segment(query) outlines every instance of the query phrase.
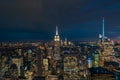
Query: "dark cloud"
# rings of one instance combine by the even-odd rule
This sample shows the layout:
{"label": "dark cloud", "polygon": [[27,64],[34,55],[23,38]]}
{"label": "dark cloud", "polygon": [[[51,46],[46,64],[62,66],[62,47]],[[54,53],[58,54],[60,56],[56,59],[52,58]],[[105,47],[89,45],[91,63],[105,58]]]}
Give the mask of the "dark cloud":
{"label": "dark cloud", "polygon": [[[113,38],[119,36],[119,34],[117,33],[120,29],[120,25],[119,20],[120,22],[120,15],[119,17],[120,11],[120,1],[118,0],[71,0],[1,0],[0,3],[0,32],[1,40],[5,40],[12,39],[10,40],[21,39],[53,39],[53,38],[55,31],[55,26],[57,25],[59,26],[60,34],[63,37],[67,36],[70,39],[84,40],[89,38],[90,39],[96,39],[98,34],[101,33],[102,19],[103,15],[105,18],[105,25],[106,35],[107,35]],[[116,27],[118,28],[113,28]]]}

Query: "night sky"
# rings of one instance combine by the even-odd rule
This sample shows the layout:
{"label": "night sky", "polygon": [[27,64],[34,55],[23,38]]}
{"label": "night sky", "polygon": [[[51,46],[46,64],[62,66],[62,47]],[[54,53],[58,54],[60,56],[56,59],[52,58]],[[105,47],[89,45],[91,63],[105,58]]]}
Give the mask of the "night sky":
{"label": "night sky", "polygon": [[62,39],[66,37],[70,40],[90,41],[93,41],[98,39],[98,35],[103,32],[102,31],[102,19],[104,16],[105,22],[105,34],[112,39],[116,40],[120,40],[120,0],[0,0],[0,41],[20,41],[39,40],[53,40],[55,34],[55,30],[56,24],[59,28],[59,34]]}

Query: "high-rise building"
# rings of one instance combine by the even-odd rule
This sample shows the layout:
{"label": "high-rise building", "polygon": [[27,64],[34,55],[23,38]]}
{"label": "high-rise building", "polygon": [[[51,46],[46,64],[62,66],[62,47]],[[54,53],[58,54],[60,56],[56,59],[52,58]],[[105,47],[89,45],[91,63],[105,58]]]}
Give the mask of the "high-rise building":
{"label": "high-rise building", "polygon": [[18,76],[22,75],[21,74],[21,72],[20,67],[23,66],[23,58],[21,57],[13,57],[12,60],[13,63],[17,65],[18,72]]}
{"label": "high-rise building", "polygon": [[104,16],[103,19],[103,25],[102,36],[102,40],[104,43],[105,38],[105,34],[104,27]]}
{"label": "high-rise building", "polygon": [[100,66],[104,66],[104,62],[107,61],[111,61],[110,57],[114,57],[114,47],[113,49],[114,45],[114,42],[105,36],[104,26],[105,28],[104,23],[104,19],[103,17],[102,24],[102,35],[99,35],[100,42],[99,46],[101,47],[101,50],[99,50],[100,60]]}
{"label": "high-rise building", "polygon": [[67,43],[67,38],[65,38],[64,45],[67,46],[68,42]]}
{"label": "high-rise building", "polygon": [[58,32],[58,27],[56,25],[56,35],[54,37],[54,58],[53,56],[54,60],[60,60],[61,59],[60,56],[60,38]]}
{"label": "high-rise building", "polygon": [[104,42],[105,40],[105,35],[104,22],[104,18],[103,16],[102,25],[102,34],[99,34],[99,40],[100,42]]}
{"label": "high-rise building", "polygon": [[95,51],[94,54],[94,67],[99,67],[99,55],[98,51]]}

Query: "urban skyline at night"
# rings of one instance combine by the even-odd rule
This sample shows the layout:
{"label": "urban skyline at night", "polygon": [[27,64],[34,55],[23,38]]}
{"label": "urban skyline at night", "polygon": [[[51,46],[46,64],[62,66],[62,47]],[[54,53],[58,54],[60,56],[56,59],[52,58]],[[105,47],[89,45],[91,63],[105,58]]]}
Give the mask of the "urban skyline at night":
{"label": "urban skyline at night", "polygon": [[0,80],[120,80],[120,0],[0,0]]}
{"label": "urban skyline at night", "polygon": [[1,13],[0,14],[0,34],[1,38],[0,41],[22,41],[48,40],[53,40],[55,32],[55,30],[56,24],[59,28],[59,34],[61,37],[61,39],[65,39],[63,38],[67,37],[69,41],[70,40],[89,41],[95,41],[98,39],[98,35],[101,34],[102,34],[102,19],[104,16],[105,26],[105,36],[107,36],[114,40],[120,40],[119,32],[120,28],[120,22],[119,24],[120,19],[120,15],[119,17],[120,12],[119,9],[120,9],[119,0],[113,1],[115,0],[99,0],[101,1],[95,0],[90,1],[88,0],[74,0],[76,1],[68,0],[70,1],[66,0],[67,1],[62,0],[54,1],[56,0],[48,1],[50,0],[45,1],[41,0],[32,0],[26,1],[22,0],[19,0],[15,1],[10,1],[12,2],[6,1],[0,1],[1,8],[0,9]]}

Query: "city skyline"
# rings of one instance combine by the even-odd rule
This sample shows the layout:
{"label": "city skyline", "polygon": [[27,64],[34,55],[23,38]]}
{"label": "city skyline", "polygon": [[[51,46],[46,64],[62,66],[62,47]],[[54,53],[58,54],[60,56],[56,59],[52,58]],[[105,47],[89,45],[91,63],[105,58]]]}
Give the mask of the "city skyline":
{"label": "city skyline", "polygon": [[99,0],[101,1],[95,0],[90,1],[88,0],[74,0],[76,1],[69,0],[63,1],[65,0],[57,0],[59,1],[54,0],[50,1],[36,0],[33,1],[33,0],[26,1],[22,0],[16,0],[12,1],[0,1],[1,8],[0,9],[1,10],[0,17],[0,34],[1,38],[0,41],[17,41],[21,40],[22,41],[27,40],[25,41],[32,40],[54,40],[55,30],[56,24],[59,28],[59,34],[62,40],[63,39],[67,36],[68,40],[93,41],[97,40],[99,34],[102,34],[102,19],[104,16],[105,26],[105,36],[107,36],[114,40],[120,40],[119,29],[120,31],[120,25],[119,20],[120,22],[120,18],[119,14],[120,14],[119,8],[120,10],[119,0],[113,1],[115,0]]}

